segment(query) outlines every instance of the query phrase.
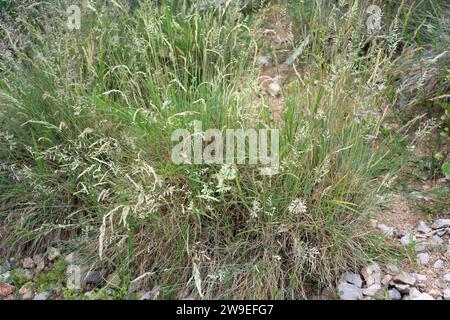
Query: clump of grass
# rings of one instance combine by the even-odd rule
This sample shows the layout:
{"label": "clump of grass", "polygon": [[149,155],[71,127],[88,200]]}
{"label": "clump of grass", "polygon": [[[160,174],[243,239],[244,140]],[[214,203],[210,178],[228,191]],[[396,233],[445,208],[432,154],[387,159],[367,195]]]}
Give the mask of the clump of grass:
{"label": "clump of grass", "polygon": [[[147,1],[130,12],[117,0],[118,7],[102,6],[84,11],[82,30],[72,33],[64,29],[64,6],[53,8],[57,17],[47,28],[55,28],[47,37],[37,28],[31,33],[33,46],[27,52],[17,51],[18,58],[12,65],[4,66],[5,78],[0,81],[0,123],[10,138],[1,140],[0,215],[7,223],[9,232],[2,243],[13,251],[34,251],[54,240],[76,240],[89,253],[92,262],[119,271],[127,282],[149,271],[147,286],[161,286],[160,298],[183,298],[187,296],[210,298],[294,299],[306,296],[307,289],[329,285],[342,270],[358,267],[379,252],[367,228],[367,210],[376,205],[376,197],[388,184],[397,165],[392,158],[390,133],[382,131],[385,77],[379,72],[389,60],[385,47],[374,45],[366,57],[359,55],[366,41],[355,5],[339,9],[347,14],[343,31],[337,34],[328,65],[324,66],[326,55],[320,42],[322,29],[317,33],[300,64],[306,69],[297,78],[294,90],[286,96],[282,121],[276,121],[264,110],[251,108],[255,90],[251,82],[241,83],[256,73],[251,63],[256,52],[253,19],[243,16],[238,5],[229,5],[226,10],[199,11],[188,5],[174,7],[167,3],[159,6]],[[175,129],[188,127],[193,120],[201,120],[204,128],[280,128],[281,173],[273,176],[261,176],[257,167],[237,165],[231,178],[220,178],[223,166],[175,165],[170,160],[171,134]],[[325,13],[318,7],[313,10],[318,16]],[[309,22],[317,29],[320,19]]]}
{"label": "clump of grass", "polygon": [[449,87],[447,79],[448,69],[450,68],[448,47],[450,39],[448,35],[450,27],[447,15],[450,9],[448,1],[436,1],[422,0],[420,1],[403,1],[400,6],[396,6],[394,0],[386,4],[387,16],[392,16],[397,23],[397,27],[401,33],[402,52],[393,62],[393,76],[397,90],[398,104],[403,108],[410,109],[415,116],[424,110],[423,106],[428,107],[432,104],[435,112],[431,112],[430,117],[442,113],[439,105],[448,100]]}

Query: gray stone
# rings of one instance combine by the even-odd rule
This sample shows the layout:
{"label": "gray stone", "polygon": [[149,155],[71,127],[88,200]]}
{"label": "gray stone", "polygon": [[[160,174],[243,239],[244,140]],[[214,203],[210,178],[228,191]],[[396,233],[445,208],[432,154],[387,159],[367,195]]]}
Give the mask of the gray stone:
{"label": "gray stone", "polygon": [[346,283],[342,283],[338,285],[338,293],[339,297],[343,300],[360,300],[363,298],[362,291],[361,289],[354,285]]}
{"label": "gray stone", "polygon": [[417,231],[424,234],[431,232],[432,229],[423,221],[419,221],[417,228]]}
{"label": "gray stone", "polygon": [[414,288],[411,288],[409,292],[410,300],[435,300],[432,296],[427,293],[421,293],[418,289]]}
{"label": "gray stone", "polygon": [[360,275],[355,273],[353,273],[345,272],[342,276],[343,279],[347,282],[356,286],[360,288],[362,287],[362,282],[363,282]]}
{"label": "gray stone", "polygon": [[46,292],[42,292],[36,295],[33,299],[34,300],[47,300],[50,295],[50,292],[48,291],[44,291]]}
{"label": "gray stone", "polygon": [[443,291],[443,296],[444,300],[450,300],[450,288],[448,288]]}
{"label": "gray stone", "polygon": [[381,285],[379,284],[374,284],[362,290],[362,293],[367,296],[373,296],[377,294],[381,289]]}
{"label": "gray stone", "polygon": [[384,224],[379,224],[378,227],[379,231],[380,229],[384,235],[388,237],[393,237],[395,229]]}
{"label": "gray stone", "polygon": [[389,297],[392,300],[401,300],[402,296],[400,292],[397,289],[393,288],[388,291]]}
{"label": "gray stone", "polygon": [[380,284],[381,282],[381,269],[377,263],[372,263],[362,270],[362,274],[366,282],[366,286],[370,286],[374,284]]}
{"label": "gray stone", "polygon": [[399,268],[395,265],[391,264],[387,264],[386,266],[387,272],[393,275],[394,275],[400,272]]}
{"label": "gray stone", "polygon": [[412,275],[418,282],[422,282],[427,280],[427,276],[425,275],[420,274],[416,273],[411,273],[411,277]]}
{"label": "gray stone", "polygon": [[416,278],[409,274],[403,271],[401,272],[395,276],[394,277],[394,282],[398,282],[409,285],[413,286],[416,282]]}
{"label": "gray stone", "polygon": [[392,275],[386,274],[388,275],[386,275],[382,278],[381,283],[382,285],[386,286],[390,283],[393,278]]}
{"label": "gray stone", "polygon": [[406,246],[410,244],[415,242],[416,241],[416,237],[411,233],[406,233],[400,240],[403,245]]}
{"label": "gray stone", "polygon": [[421,295],[421,292],[416,288],[412,287],[411,289],[410,287],[409,293],[410,299],[413,300],[420,295]]}
{"label": "gray stone", "polygon": [[99,285],[103,280],[103,276],[104,272],[103,270],[95,270],[93,271],[89,271],[84,277],[82,283],[82,287],[85,288],[90,285],[95,287]]}
{"label": "gray stone", "polygon": [[442,245],[444,243],[443,239],[442,239],[438,236],[436,235],[432,235],[434,236],[430,237],[429,242],[433,245]]}
{"label": "gray stone", "polygon": [[79,290],[81,287],[81,270],[80,266],[71,264],[67,267],[66,272],[66,287],[71,290]]}
{"label": "gray stone", "polygon": [[437,219],[431,226],[431,228],[436,229],[445,228],[450,227],[450,219]]}
{"label": "gray stone", "polygon": [[444,266],[444,261],[440,259],[438,260],[434,263],[433,268],[438,270],[443,268]]}
{"label": "gray stone", "polygon": [[436,233],[437,236],[442,237],[445,235],[447,230],[445,229],[439,229],[441,230],[437,230]]}
{"label": "gray stone", "polygon": [[443,281],[450,282],[450,273],[446,273],[448,274],[444,275],[443,279],[445,280]]}
{"label": "gray stone", "polygon": [[430,257],[428,253],[420,253],[417,255],[417,259],[420,264],[425,266],[426,265],[429,263]]}

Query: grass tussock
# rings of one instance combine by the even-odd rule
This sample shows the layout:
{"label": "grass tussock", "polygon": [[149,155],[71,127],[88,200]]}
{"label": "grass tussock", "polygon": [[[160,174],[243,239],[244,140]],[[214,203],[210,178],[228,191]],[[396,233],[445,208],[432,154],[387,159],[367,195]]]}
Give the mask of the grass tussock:
{"label": "grass tussock", "polygon": [[[386,97],[389,70],[398,48],[400,34],[387,29],[377,36],[367,33],[364,17],[365,3],[358,1],[339,1],[338,5],[322,5],[317,2],[293,1],[285,7],[292,16],[296,36],[291,39],[293,47],[310,35],[311,42],[296,63],[295,78],[284,93],[282,121],[275,121],[268,109],[252,107],[258,92],[254,59],[262,48],[255,35],[261,21],[256,13],[242,12],[236,2],[229,2],[225,8],[201,11],[187,1],[144,2],[130,10],[123,0],[83,7],[82,30],[70,33],[65,27],[65,1],[59,1],[57,5],[42,4],[20,10],[37,10],[43,19],[25,25],[28,42],[24,48],[16,48],[11,28],[1,28],[9,41],[5,44],[13,54],[1,57],[0,104],[0,217],[5,223],[1,246],[12,253],[39,251],[50,243],[60,241],[84,250],[86,261],[120,273],[124,286],[141,274],[150,272],[149,287],[161,286],[161,298],[250,298],[294,299],[306,297],[308,290],[329,285],[342,270],[357,267],[381,253],[378,243],[367,227],[368,211],[375,206],[384,189],[390,185],[399,164],[393,159],[401,153],[395,135],[383,126],[390,105]],[[193,120],[201,120],[204,128],[278,128],[280,132],[280,173],[263,177],[255,166],[175,165],[171,160],[171,133],[178,128],[187,128]]]}

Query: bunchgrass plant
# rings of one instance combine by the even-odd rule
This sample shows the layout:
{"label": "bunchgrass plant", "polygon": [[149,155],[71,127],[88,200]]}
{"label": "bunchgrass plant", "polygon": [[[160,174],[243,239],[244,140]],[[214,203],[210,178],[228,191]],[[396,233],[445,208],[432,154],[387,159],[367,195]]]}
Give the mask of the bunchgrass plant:
{"label": "bunchgrass plant", "polygon": [[[366,31],[364,4],[358,1],[340,1],[334,6],[313,2],[298,12],[291,10],[296,43],[311,34],[311,42],[292,67],[295,79],[283,93],[283,111],[280,122],[264,109],[254,108],[257,71],[253,61],[258,52],[256,35],[260,20],[256,14],[244,14],[236,1],[228,1],[225,6],[200,11],[195,1],[144,1],[130,10],[126,1],[90,2],[83,9],[81,30],[68,31],[64,9],[71,3],[60,0],[57,5],[41,3],[32,8],[43,16],[25,25],[29,39],[23,50],[14,47],[15,34],[3,27],[12,56],[1,58],[0,103],[0,217],[5,223],[1,246],[11,252],[38,252],[53,242],[62,242],[84,252],[86,261],[120,274],[124,285],[146,272],[148,288],[160,287],[159,298],[249,298],[295,299],[307,297],[311,290],[331,285],[342,270],[354,269],[382,253],[367,225],[370,210],[395,177],[398,150],[393,134],[382,126],[390,105],[385,97],[386,77],[383,70],[389,68],[396,37],[379,41]],[[201,120],[204,128],[276,128],[280,130],[280,169],[278,174],[263,177],[256,166],[176,165],[171,161],[171,133],[178,128],[188,128],[193,120]],[[293,1],[290,5],[306,6],[306,1]]]}

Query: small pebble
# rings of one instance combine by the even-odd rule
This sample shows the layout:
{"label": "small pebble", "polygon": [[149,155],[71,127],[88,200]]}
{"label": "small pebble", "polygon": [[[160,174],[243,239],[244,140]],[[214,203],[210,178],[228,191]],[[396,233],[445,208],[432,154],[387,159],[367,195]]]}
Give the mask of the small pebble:
{"label": "small pebble", "polygon": [[50,295],[50,292],[46,291],[44,292],[42,292],[36,295],[33,299],[34,300],[47,300]]}
{"label": "small pebble", "polygon": [[426,234],[427,233],[431,232],[432,229],[423,221],[419,221],[417,228],[417,230],[418,232]]}
{"label": "small pebble", "polygon": [[445,280],[443,281],[450,282],[450,273],[446,273],[448,274],[444,275],[443,279]]}
{"label": "small pebble", "polygon": [[393,288],[388,291],[389,296],[391,300],[401,300],[402,296],[400,292],[397,289]]}
{"label": "small pebble", "polygon": [[433,235],[429,240],[431,244],[436,245],[442,245],[444,243],[443,239],[442,239],[438,236],[437,235]]}
{"label": "small pebble", "polygon": [[421,274],[415,273],[410,274],[419,282],[422,282],[427,280],[427,276]]}
{"label": "small pebble", "polygon": [[450,219],[437,219],[431,226],[431,228],[436,229],[445,228],[450,227]]}
{"label": "small pebble", "polygon": [[362,280],[360,275],[355,273],[353,273],[345,272],[342,276],[342,277],[345,281],[358,287],[359,288],[361,288],[362,284]]}
{"label": "small pebble", "polygon": [[420,264],[424,266],[428,264],[429,263],[430,257],[428,253],[420,253],[417,255],[417,259]]}
{"label": "small pebble", "polygon": [[414,288],[411,288],[409,293],[410,299],[411,300],[434,300],[434,298],[430,295],[427,293],[421,293],[418,289]]}
{"label": "small pebble", "polygon": [[443,268],[444,266],[444,261],[440,259],[438,260],[434,263],[433,268],[438,270]]}
{"label": "small pebble", "polygon": [[403,245],[406,246],[416,241],[416,237],[412,234],[410,233],[406,233],[400,240]]}
{"label": "small pebble", "polygon": [[366,286],[370,286],[374,284],[380,284],[381,282],[381,269],[377,263],[372,263],[365,268],[361,272],[366,282]]}
{"label": "small pebble", "polygon": [[410,274],[407,273],[403,271],[401,272],[395,276],[393,280],[396,282],[398,282],[409,285],[414,285],[416,282],[416,278]]}
{"label": "small pebble", "polygon": [[391,264],[387,264],[386,266],[387,272],[389,272],[391,274],[396,274],[400,272],[399,268],[395,265]]}
{"label": "small pebble", "polygon": [[450,288],[448,288],[443,291],[443,296],[444,300],[450,300]]}
{"label": "small pebble", "polygon": [[274,97],[278,96],[281,90],[281,86],[277,83],[279,82],[273,82],[269,85],[268,90],[269,94]]}
{"label": "small pebble", "polygon": [[361,289],[354,285],[346,283],[342,283],[338,285],[338,293],[339,297],[343,300],[360,300],[363,298]]}

